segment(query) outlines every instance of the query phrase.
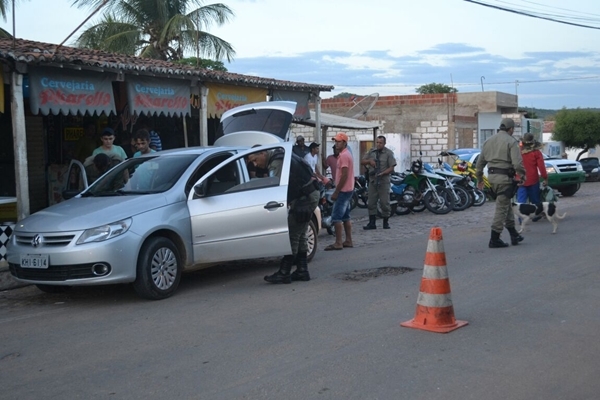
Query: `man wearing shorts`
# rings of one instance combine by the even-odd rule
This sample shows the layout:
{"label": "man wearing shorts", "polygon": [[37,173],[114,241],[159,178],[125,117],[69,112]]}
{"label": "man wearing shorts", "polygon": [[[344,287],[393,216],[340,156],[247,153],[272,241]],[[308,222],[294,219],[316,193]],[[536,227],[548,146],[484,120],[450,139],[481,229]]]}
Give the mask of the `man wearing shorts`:
{"label": "man wearing shorts", "polygon": [[[338,133],[333,139],[335,142],[335,147],[339,152],[336,169],[335,178],[335,190],[331,197],[334,202],[332,213],[332,223],[334,223],[336,240],[334,244],[330,245],[325,248],[326,251],[335,250],[341,250],[345,247],[353,247],[352,236],[352,224],[350,218],[350,204],[354,188],[354,174],[353,157],[347,147],[348,139],[346,133]],[[345,233],[345,240],[343,240],[343,233]]]}

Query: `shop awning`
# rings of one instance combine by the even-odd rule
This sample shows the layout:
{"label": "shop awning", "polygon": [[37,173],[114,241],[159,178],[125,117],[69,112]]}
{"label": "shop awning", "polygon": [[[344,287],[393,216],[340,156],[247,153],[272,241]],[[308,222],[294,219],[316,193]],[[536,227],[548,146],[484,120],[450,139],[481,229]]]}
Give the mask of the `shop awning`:
{"label": "shop awning", "polygon": [[238,86],[229,86],[207,83],[206,85],[208,89],[207,108],[208,117],[219,118],[224,112],[241,105],[259,102],[264,102],[268,93],[267,89]]}
{"label": "shop awning", "polygon": [[148,77],[136,76],[127,76],[126,80],[127,86],[127,93],[128,103],[133,114],[158,115],[163,114],[167,116],[178,115],[190,115],[190,88],[191,82],[187,80],[180,80]]}
{"label": "shop awning", "polygon": [[89,113],[90,115],[97,114],[115,112],[114,96],[111,83],[113,74],[103,74],[84,71],[59,69],[55,68],[38,68],[30,67],[29,72],[30,96],[30,104],[32,113],[37,115],[40,111],[43,115],[54,114],[73,115]]}
{"label": "shop awning", "polygon": [[273,93],[273,101],[280,101],[282,100],[287,101],[293,101],[297,103],[295,112],[293,116],[294,120],[305,120],[310,118],[310,112],[308,104],[309,100],[309,93],[305,92],[299,92],[285,91],[275,90]]}

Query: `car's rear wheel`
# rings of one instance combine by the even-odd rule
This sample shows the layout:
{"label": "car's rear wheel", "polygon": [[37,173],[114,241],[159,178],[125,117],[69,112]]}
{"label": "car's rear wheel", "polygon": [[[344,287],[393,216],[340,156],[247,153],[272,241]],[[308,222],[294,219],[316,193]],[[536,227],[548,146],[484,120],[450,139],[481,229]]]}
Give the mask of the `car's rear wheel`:
{"label": "car's rear wheel", "polygon": [[40,290],[46,293],[54,294],[63,293],[69,291],[71,288],[71,286],[48,285],[46,285],[48,284],[36,284],[36,287]]}
{"label": "car's rear wheel", "polygon": [[316,223],[312,219],[308,225],[306,234],[307,238],[308,251],[307,252],[307,260],[310,262],[316,253],[317,249],[318,237],[318,232]]}
{"label": "car's rear wheel", "polygon": [[154,237],[147,240],[144,244],[141,250],[138,258],[136,279],[133,285],[136,292],[141,297],[153,300],[163,299],[172,295],[178,287],[181,278],[182,270],[181,258],[178,249],[171,240],[163,237]]}

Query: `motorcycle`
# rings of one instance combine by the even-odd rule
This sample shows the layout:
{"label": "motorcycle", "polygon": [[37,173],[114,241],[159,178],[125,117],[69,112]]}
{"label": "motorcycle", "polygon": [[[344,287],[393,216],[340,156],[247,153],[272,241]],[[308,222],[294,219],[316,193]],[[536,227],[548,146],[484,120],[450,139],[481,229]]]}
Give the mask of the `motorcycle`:
{"label": "motorcycle", "polygon": [[444,187],[450,191],[454,199],[454,211],[462,211],[472,205],[472,198],[466,188],[458,183],[466,178],[461,175],[454,173],[449,165],[450,170],[446,169],[441,159],[438,158],[438,168],[434,168],[426,163],[425,167],[428,172],[432,172],[442,176],[444,178],[443,182],[437,182],[439,183],[443,183]]}
{"label": "motorcycle", "polygon": [[360,175],[355,178],[354,193],[353,197],[356,199],[356,205],[360,208],[367,208],[368,204],[368,184],[366,179],[364,175]]}
{"label": "motorcycle", "polygon": [[473,206],[475,207],[482,206],[486,201],[488,196],[493,199],[496,197],[490,194],[491,186],[485,175],[483,178],[484,184],[484,190],[477,189],[477,183],[475,167],[468,161],[459,159],[457,155],[451,152],[445,151],[439,154],[442,156],[454,158],[454,162],[451,168],[453,172],[466,177],[469,178],[467,189],[472,188],[471,193],[473,197]]}
{"label": "motorcycle", "polygon": [[[457,170],[464,180],[458,181],[458,183],[466,188],[469,193],[471,197],[471,205],[475,207],[481,206],[486,202],[487,198],[486,192],[477,188],[472,176],[467,172],[468,169],[466,160],[457,164]],[[448,167],[453,168],[448,165]]]}
{"label": "motorcycle", "polygon": [[392,192],[396,195],[397,203],[396,214],[401,215],[406,215],[423,205],[430,211],[436,214],[446,214],[454,209],[454,199],[452,193],[443,186],[435,185],[433,181],[444,181],[443,177],[433,172],[423,171],[423,162],[419,159],[412,162],[410,170],[400,174],[393,174],[392,183]]}

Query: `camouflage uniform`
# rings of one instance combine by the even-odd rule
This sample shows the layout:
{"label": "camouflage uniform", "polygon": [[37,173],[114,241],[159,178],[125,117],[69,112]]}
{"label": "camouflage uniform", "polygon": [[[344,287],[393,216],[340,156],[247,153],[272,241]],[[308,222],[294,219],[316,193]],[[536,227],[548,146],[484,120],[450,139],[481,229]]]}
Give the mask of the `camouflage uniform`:
{"label": "camouflage uniform", "polygon": [[368,207],[369,215],[373,216],[377,215],[377,205],[378,199],[381,206],[382,217],[386,218],[390,216],[391,212],[390,203],[390,174],[377,177],[376,174],[396,165],[396,162],[393,151],[385,147],[379,152],[375,147],[363,156],[363,160],[373,160],[378,161],[378,168],[367,167],[369,181],[368,192]]}
{"label": "camouflage uniform", "polygon": [[477,181],[483,181],[483,170],[486,165],[488,166],[488,180],[490,183],[493,191],[497,194],[495,213],[491,229],[495,232],[501,233],[505,227],[508,229],[514,229],[515,225],[514,216],[511,203],[512,196],[508,197],[505,193],[513,189],[513,178],[509,177],[506,173],[493,173],[489,171],[498,168],[505,170],[512,168],[521,176],[525,177],[525,171],[519,146],[519,142],[504,130],[500,130],[499,132],[488,139],[484,144],[481,152],[477,161],[476,172]]}

